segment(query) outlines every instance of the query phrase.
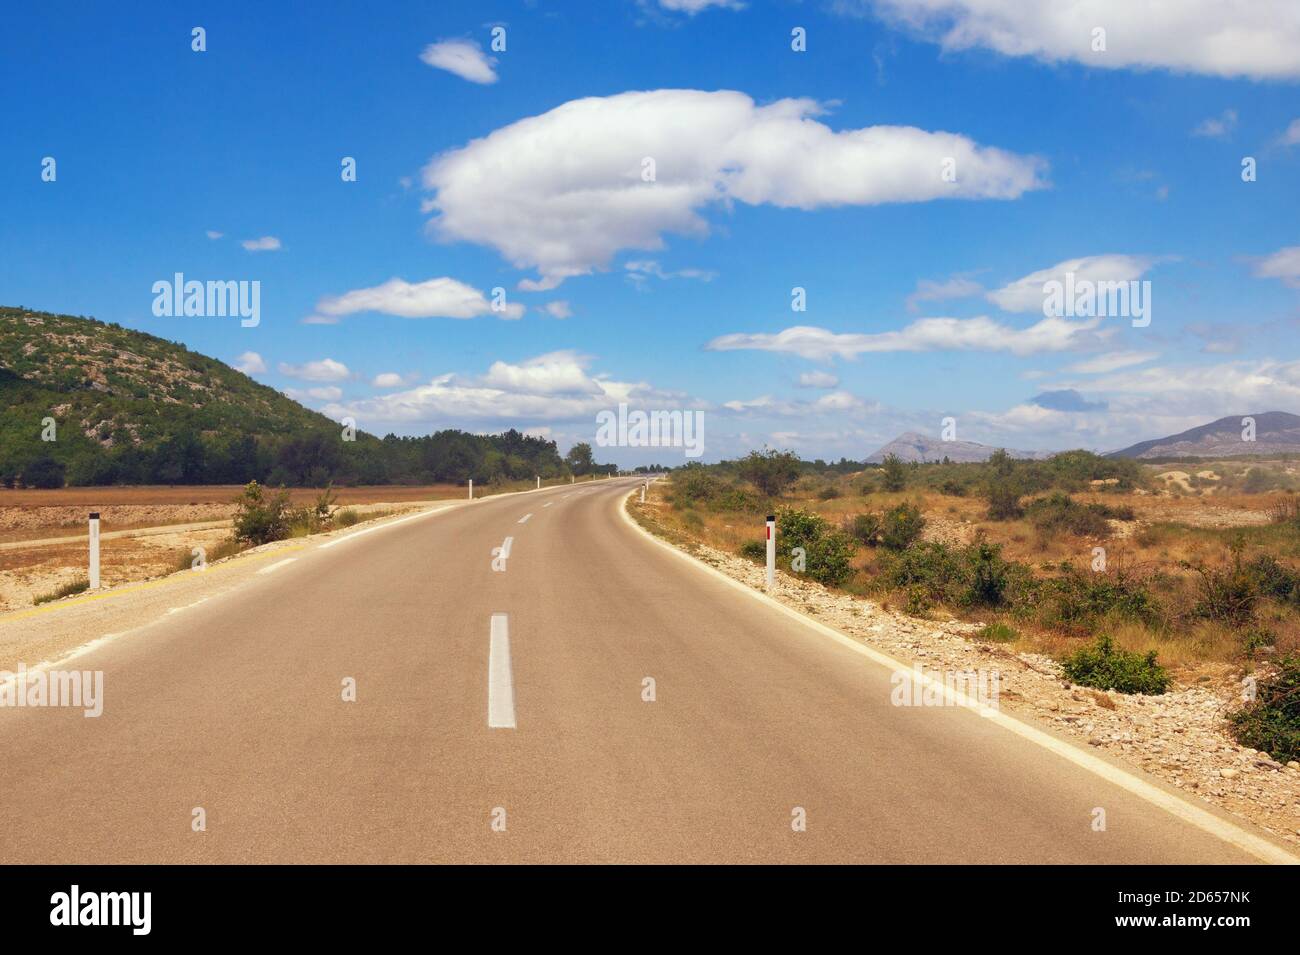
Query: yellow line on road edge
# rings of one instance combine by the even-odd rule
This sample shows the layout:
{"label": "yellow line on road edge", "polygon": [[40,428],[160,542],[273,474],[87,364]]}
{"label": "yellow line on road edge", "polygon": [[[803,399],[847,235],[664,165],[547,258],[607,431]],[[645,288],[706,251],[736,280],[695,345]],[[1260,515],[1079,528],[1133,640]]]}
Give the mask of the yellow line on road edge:
{"label": "yellow line on road edge", "polygon": [[[1182,820],[1270,864],[1300,865],[1300,858],[1285,849],[1075,746],[1007,714],[989,707],[922,673],[920,680],[954,703],[977,711],[983,717],[1035,744],[1120,787]],[[912,667],[810,617],[751,587],[650,533],[633,519],[627,509],[632,493],[617,501],[617,509],[622,519],[644,537],[695,567],[866,657],[914,680],[918,678]]]}

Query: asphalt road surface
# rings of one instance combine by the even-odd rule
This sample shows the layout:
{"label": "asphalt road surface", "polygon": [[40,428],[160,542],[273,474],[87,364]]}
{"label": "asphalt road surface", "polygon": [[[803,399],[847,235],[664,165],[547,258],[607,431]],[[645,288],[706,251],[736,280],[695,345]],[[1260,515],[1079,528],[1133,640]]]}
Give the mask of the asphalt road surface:
{"label": "asphalt road surface", "polygon": [[[967,708],[893,706],[889,669],[682,560],[623,520],[617,511],[636,482],[613,480],[489,499],[295,550],[217,595],[102,643],[63,666],[104,672],[103,714],[95,719],[69,708],[0,708],[0,862],[573,862],[1221,863],[1261,861],[1213,825],[1197,825]],[[1223,830],[1267,840],[1244,822],[1220,822]],[[1097,807],[1105,809],[1106,831],[1093,831]],[[86,640],[100,636],[86,617]]]}

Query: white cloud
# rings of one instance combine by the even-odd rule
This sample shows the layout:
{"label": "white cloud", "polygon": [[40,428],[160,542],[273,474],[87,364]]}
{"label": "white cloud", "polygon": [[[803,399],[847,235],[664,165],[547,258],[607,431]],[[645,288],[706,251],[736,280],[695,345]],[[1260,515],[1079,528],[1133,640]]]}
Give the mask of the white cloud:
{"label": "white cloud", "polygon": [[1064,370],[1068,372],[1084,374],[1105,374],[1124,368],[1148,362],[1158,357],[1158,353],[1152,352],[1129,352],[1110,352],[1069,365]]}
{"label": "white cloud", "polygon": [[828,361],[834,358],[853,358],[863,353],[918,352],[944,350],[971,351],[1005,351],[1019,356],[1076,349],[1094,344],[1105,337],[1095,331],[1101,320],[1071,321],[1056,317],[1045,318],[1033,325],[1023,329],[997,322],[984,315],[970,319],[940,318],[919,319],[900,330],[873,334],[853,333],[835,333],[820,327],[794,326],[777,333],[737,333],[717,337],[705,346],[708,351],[755,350],[794,354],[811,360]]}
{"label": "white cloud", "polygon": [[1293,288],[1300,288],[1300,245],[1283,248],[1255,262],[1252,271],[1256,277],[1280,279],[1286,285]]}
{"label": "white cloud", "polygon": [[261,355],[252,351],[246,351],[239,356],[233,366],[237,370],[247,375],[264,374],[268,369]]}
{"label": "white cloud", "polygon": [[[613,255],[622,249],[657,250],[664,247],[664,234],[706,235],[710,227],[700,212],[734,202],[802,209],[953,198],[1012,199],[1044,185],[1042,160],[980,145],[960,134],[889,125],[837,132],[816,119],[825,109],[811,99],[784,99],[761,107],[742,92],[665,89],[572,100],[542,115],[526,118],[432,159],[422,171],[431,229],[441,240],[466,240],[494,247],[517,268],[536,268],[542,279],[523,281],[519,287],[534,290],[553,288],[566,278],[607,267]],[[945,158],[955,159],[958,182],[945,182],[941,172]],[[646,156],[655,161],[654,182],[643,179]]]}
{"label": "white cloud", "polygon": [[478,84],[491,84],[496,82],[498,78],[494,69],[497,60],[486,55],[477,43],[466,40],[443,40],[428,45],[420,55],[420,59],[427,65],[450,72],[463,79]]}
{"label": "white cloud", "polygon": [[314,399],[326,401],[337,401],[342,395],[342,390],[335,386],[326,386],[308,389],[308,395]]}
{"label": "white cloud", "polygon": [[224,233],[218,231],[212,230],[206,230],[205,234],[209,239],[214,240],[221,239],[224,235]]}
{"label": "white cloud", "polygon": [[496,422],[516,426],[523,421],[575,421],[588,423],[594,434],[596,413],[627,401],[631,406],[673,409],[699,408],[702,404],[682,394],[658,391],[646,383],[619,381],[605,375],[588,375],[588,358],[572,352],[554,352],[516,363],[495,361],[483,377],[469,378],[450,373],[433,378],[430,382],[398,392],[348,403],[330,405],[322,410],[338,419],[349,415],[360,421],[412,427],[445,426],[448,421]]}
{"label": "white cloud", "polygon": [[483,380],[483,384],[504,390],[533,395],[575,394],[580,395],[602,394],[603,390],[597,382],[588,376],[585,370],[589,362],[588,358],[569,351],[559,351],[535,357],[516,365],[501,361],[493,362]]}
{"label": "white cloud", "polygon": [[798,386],[802,388],[832,389],[837,387],[839,383],[839,378],[828,372],[817,370],[803,373],[798,378]]}
{"label": "white cloud", "polygon": [[547,303],[542,306],[542,310],[547,314],[556,319],[567,319],[573,315],[569,302],[564,300],[556,300]]}
{"label": "white cloud", "polygon": [[375,312],[408,318],[436,318],[468,319],[487,314],[495,314],[502,318],[517,319],[524,315],[524,305],[517,303],[505,303],[500,311],[494,312],[488,299],[481,291],[451,278],[441,277],[418,283],[410,283],[395,277],[375,287],[356,289],[337,296],[328,296],[317,302],[316,315],[304,321],[311,324],[328,323],[342,316],[360,312]]}
{"label": "white cloud", "polygon": [[329,358],[308,362],[301,365],[293,365],[281,362],[277,367],[279,372],[285,376],[307,381],[328,382],[345,380],[350,377],[350,371],[344,364]]}
{"label": "white cloud", "polygon": [[1300,119],[1294,119],[1288,126],[1279,138],[1279,143],[1284,146],[1291,146],[1300,144]]}
{"label": "white cloud", "polygon": [[988,293],[986,297],[1005,311],[1014,312],[1042,312],[1044,305],[1044,284],[1050,281],[1064,282],[1066,273],[1074,272],[1075,281],[1108,282],[1129,281],[1138,279],[1153,267],[1157,261],[1154,257],[1120,254],[1105,254],[1068,260],[1025,276],[997,290]]}
{"label": "white cloud", "polygon": [[958,275],[942,281],[923,279],[918,281],[915,291],[909,295],[906,301],[907,308],[911,311],[915,311],[919,302],[940,301],[970,297],[981,293],[985,290],[982,285],[964,276]]}
{"label": "white cloud", "polygon": [[[1276,79],[1300,77],[1300,6],[1292,0],[1171,0],[1143,3],[1132,0],[1074,0],[1065,3],[1040,0],[872,0],[870,8],[891,21],[938,43],[947,51],[984,47],[1011,56],[1029,56],[1048,62],[1073,61],[1101,69],[1156,68],[1226,77]],[[1106,51],[1093,51],[1093,29],[1100,27],[1106,30]],[[865,0],[850,5],[865,8]]]}
{"label": "white cloud", "polygon": [[823,395],[812,401],[792,401],[765,395],[754,399],[726,401],[721,407],[736,414],[760,417],[798,417],[821,416],[838,413],[866,413],[878,409],[878,405],[846,391],[839,390]]}
{"label": "white cloud", "polygon": [[282,246],[279,238],[272,236],[266,236],[259,238],[242,240],[241,245],[245,250],[250,252],[273,251],[280,250]]}
{"label": "white cloud", "polygon": [[1207,118],[1197,125],[1192,131],[1193,136],[1212,138],[1225,138],[1236,126],[1238,115],[1235,109],[1227,109],[1220,116]]}
{"label": "white cloud", "polygon": [[662,9],[675,12],[684,12],[691,16],[710,8],[737,10],[744,9],[745,4],[739,0],[658,0],[659,5]]}
{"label": "white cloud", "polygon": [[387,389],[402,387],[406,382],[403,376],[397,373],[391,372],[387,372],[376,375],[371,382],[372,387]]}
{"label": "white cloud", "polygon": [[639,287],[651,276],[664,280],[679,278],[693,279],[705,282],[711,282],[716,277],[716,273],[711,271],[692,268],[670,271],[665,271],[657,260],[631,260],[624,263],[624,268],[627,274],[627,278]]}

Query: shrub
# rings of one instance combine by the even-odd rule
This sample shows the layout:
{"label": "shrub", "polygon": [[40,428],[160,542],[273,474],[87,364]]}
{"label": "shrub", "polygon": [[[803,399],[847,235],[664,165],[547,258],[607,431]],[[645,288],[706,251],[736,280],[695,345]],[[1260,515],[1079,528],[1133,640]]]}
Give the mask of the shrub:
{"label": "shrub", "polygon": [[673,473],[671,491],[674,505],[680,508],[686,508],[694,504],[705,502],[711,500],[722,492],[723,488],[721,481],[712,474],[700,467],[686,467]]}
{"label": "shrub", "polygon": [[762,494],[768,497],[777,497],[799,477],[799,458],[791,452],[779,452],[771,448],[762,452],[753,451],[739,462],[738,470],[741,476],[755,485]]}
{"label": "shrub", "polygon": [[1300,574],[1283,564],[1271,555],[1261,555],[1246,564],[1246,571],[1260,595],[1284,602],[1300,602]]}
{"label": "shrub", "polygon": [[880,524],[879,538],[881,545],[890,550],[901,551],[919,540],[926,522],[917,506],[904,503],[885,512]]}
{"label": "shrub", "polygon": [[966,548],[965,557],[968,572],[966,587],[960,601],[965,605],[995,607],[1004,603],[1011,576],[1011,565],[1001,557],[1000,545],[991,544],[981,538]]}
{"label": "shrub", "polygon": [[766,562],[766,552],[767,546],[766,541],[746,541],[739,549],[740,556],[752,560],[762,562]]}
{"label": "shrub", "polygon": [[1018,639],[1020,635],[1015,629],[1001,622],[994,622],[987,625],[974,636],[977,640],[1003,643],[1012,642]]}
{"label": "shrub", "polygon": [[1092,629],[1105,618],[1119,617],[1154,625],[1161,617],[1161,608],[1142,580],[1120,568],[1104,573],[1085,572],[1063,563],[1060,576],[1041,581],[1035,587],[1039,620],[1050,626],[1057,626],[1067,629]]}
{"label": "shrub", "polygon": [[838,487],[832,485],[821,488],[817,494],[817,498],[822,501],[832,500],[841,496],[841,492]]}
{"label": "shrub", "polygon": [[795,508],[786,507],[780,509],[777,514],[777,535],[778,545],[785,553],[796,547],[802,547],[806,550],[810,549],[812,544],[828,530],[828,523],[824,518],[814,513]]}
{"label": "shrub", "polygon": [[806,573],[815,580],[826,585],[838,586],[844,583],[853,573],[851,563],[856,551],[854,539],[839,531],[830,531],[817,539],[807,550]]}
{"label": "shrub", "polygon": [[1232,545],[1232,561],[1227,567],[1213,568],[1200,564],[1191,565],[1199,575],[1197,601],[1192,612],[1194,616],[1215,620],[1234,626],[1246,626],[1254,620],[1256,606],[1259,594],[1254,579],[1242,562],[1242,545],[1238,542]]}
{"label": "shrub", "polygon": [[868,546],[874,546],[878,543],[878,539],[881,529],[881,520],[877,514],[868,512],[856,515],[845,522],[845,531],[861,543]]}
{"label": "shrub", "polygon": [[742,488],[733,486],[721,491],[708,503],[709,510],[717,511],[751,512],[757,509],[759,503],[757,497]]}
{"label": "shrub", "polygon": [[29,462],[22,470],[22,482],[29,487],[40,489],[54,489],[64,487],[66,470],[65,465],[46,454]]}
{"label": "shrub", "polygon": [[262,487],[255,481],[251,481],[235,501],[236,507],[233,532],[235,539],[255,546],[289,537],[294,514],[290,506],[288,493],[282,488],[269,498]]}
{"label": "shrub", "polygon": [[931,600],[961,607],[983,606],[992,607],[1007,603],[1007,593],[1018,579],[1022,581],[1029,579],[1028,567],[1005,561],[1001,556],[999,547],[981,540],[959,549],[937,542],[921,542],[902,551],[890,553],[881,558],[878,584],[886,588],[908,591],[915,587],[922,587]]}
{"label": "shrub", "polygon": [[1266,678],[1257,681],[1255,699],[1229,717],[1236,740],[1245,746],[1268,753],[1274,759],[1280,761],[1300,760],[1300,653],[1291,653],[1279,661],[1274,672]]}
{"label": "shrub", "polygon": [[988,502],[988,519],[996,521],[1004,521],[1016,519],[1023,515],[1023,510],[1020,505],[1018,492],[1010,485],[998,481],[989,486],[986,492],[986,498]]}
{"label": "shrub", "polygon": [[883,472],[882,484],[886,491],[897,492],[904,490],[907,483],[907,471],[903,461],[895,453],[890,453],[882,460]]}
{"label": "shrub", "polygon": [[1109,635],[1103,635],[1093,645],[1081,648],[1061,661],[1064,674],[1075,684],[1102,690],[1115,690],[1126,694],[1138,693],[1152,695],[1163,694],[1168,689],[1170,678],[1166,670],[1157,663],[1156,651],[1141,654],[1115,648]]}
{"label": "shrub", "polygon": [[1274,631],[1264,627],[1253,627],[1245,633],[1243,640],[1243,648],[1247,655],[1252,657],[1262,649],[1275,646],[1277,637]]}
{"label": "shrub", "polygon": [[356,525],[360,520],[360,514],[355,510],[350,508],[339,512],[334,517],[334,524],[340,528],[346,528]]}
{"label": "shrub", "polygon": [[1111,533],[1107,518],[1116,517],[1126,509],[1130,520],[1132,513],[1131,509],[1110,508],[1099,504],[1081,504],[1062,492],[1033,501],[1025,509],[1025,514],[1034,526],[1045,532],[1062,531],[1081,537],[1106,537]]}
{"label": "shrub", "polygon": [[80,578],[56,589],[55,591],[35,596],[33,600],[33,605],[38,605],[83,592],[89,589],[89,580],[85,578]]}

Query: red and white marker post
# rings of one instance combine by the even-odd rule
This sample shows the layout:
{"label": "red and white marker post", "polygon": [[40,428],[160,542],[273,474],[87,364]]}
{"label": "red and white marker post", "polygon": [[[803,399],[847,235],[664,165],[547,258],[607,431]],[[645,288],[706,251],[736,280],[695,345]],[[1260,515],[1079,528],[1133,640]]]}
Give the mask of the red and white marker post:
{"label": "red and white marker post", "polygon": [[768,515],[766,521],[766,585],[768,590],[772,589],[774,585],[776,542],[776,519],[774,515]]}

